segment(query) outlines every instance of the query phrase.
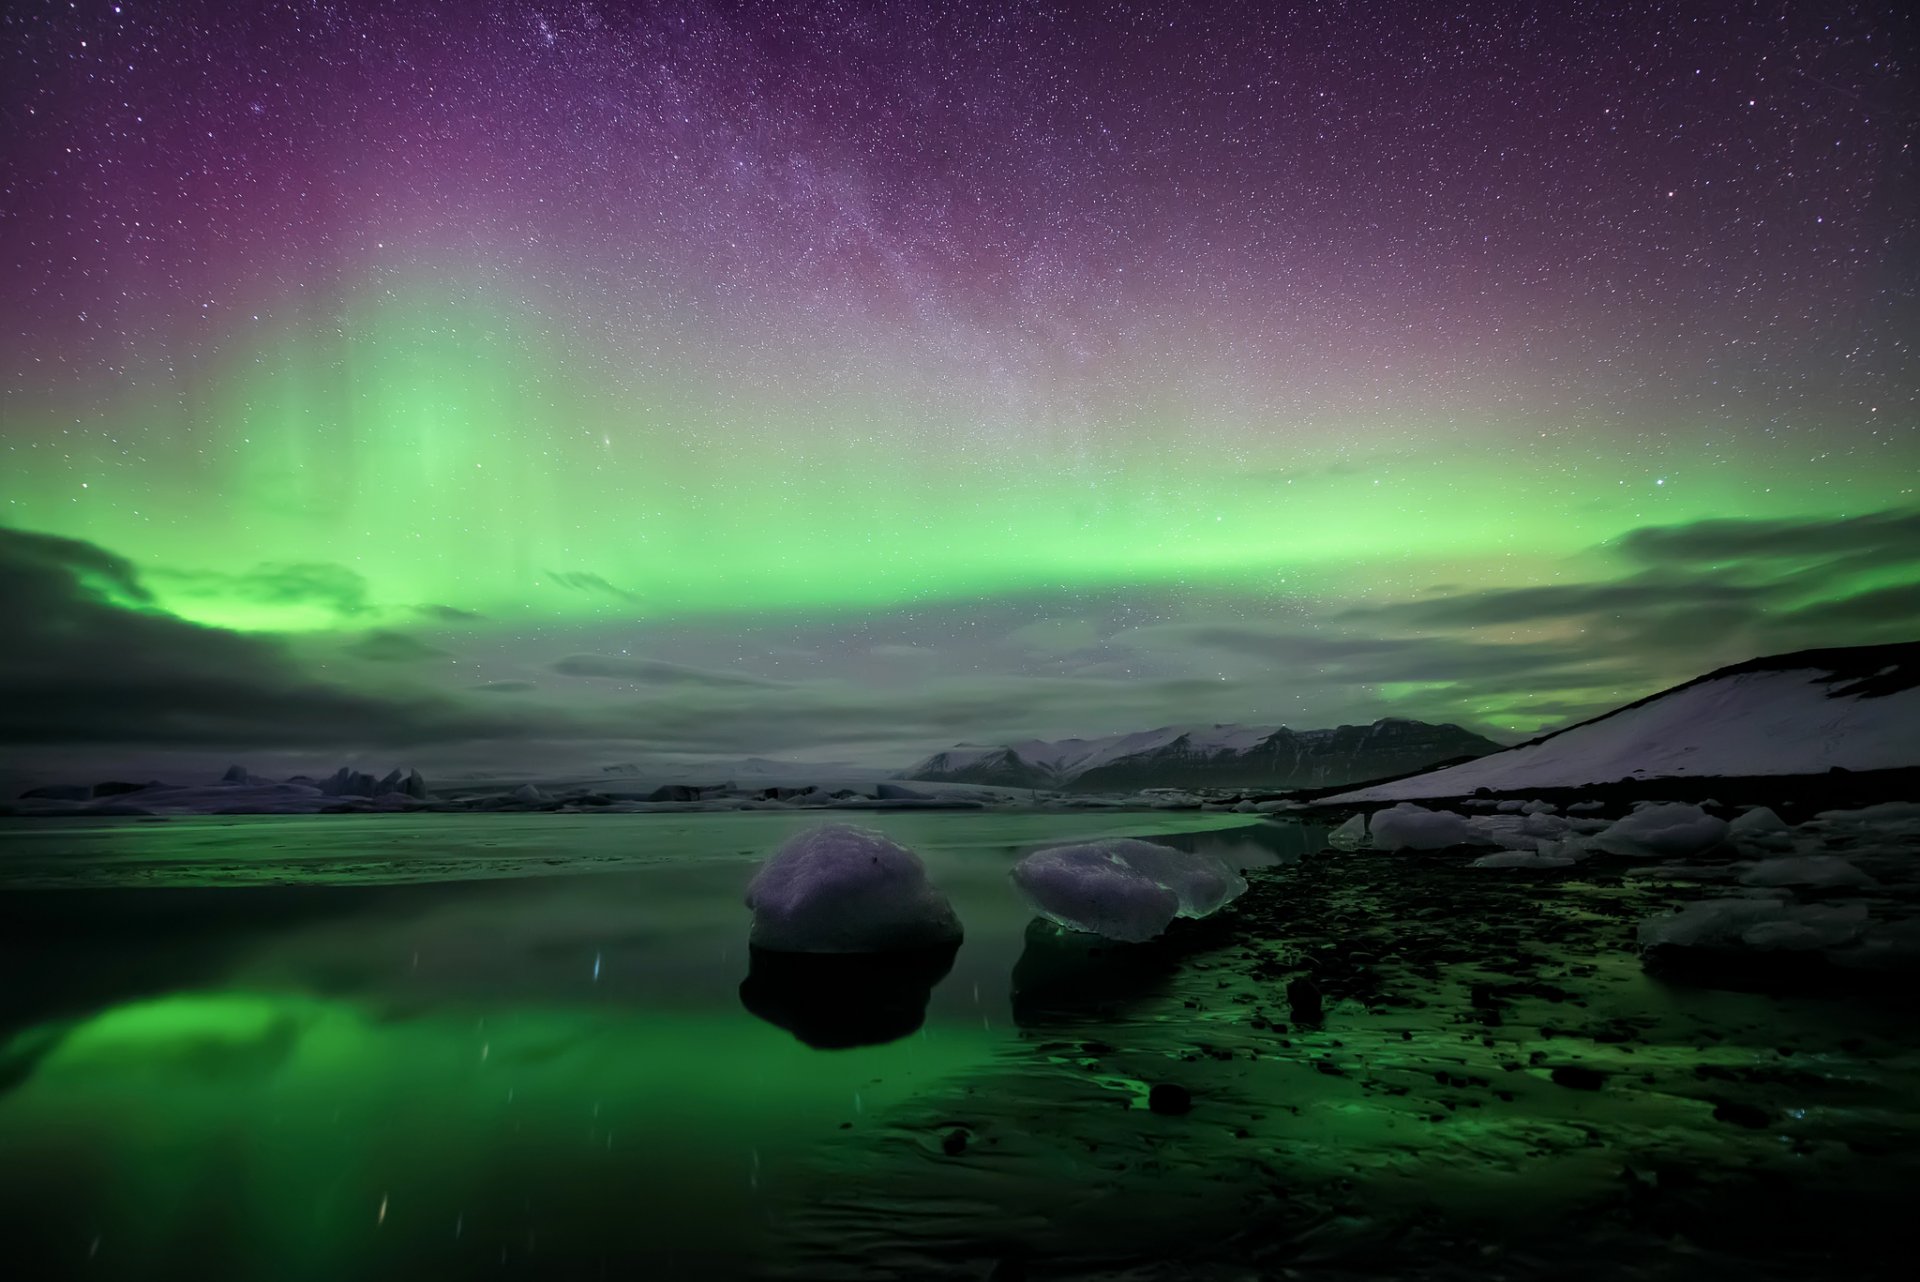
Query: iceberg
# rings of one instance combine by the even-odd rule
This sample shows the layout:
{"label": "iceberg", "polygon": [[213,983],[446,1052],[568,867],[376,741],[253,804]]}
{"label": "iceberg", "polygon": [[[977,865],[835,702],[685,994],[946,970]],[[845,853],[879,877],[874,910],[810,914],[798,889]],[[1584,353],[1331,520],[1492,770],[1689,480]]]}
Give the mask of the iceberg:
{"label": "iceberg", "polygon": [[751,946],[767,951],[811,953],[884,953],[958,945],[963,929],[946,896],[929,881],[921,858],[881,833],[845,824],[827,824],[805,831],[785,842],[761,867],[748,887],[744,903],[753,911]]}
{"label": "iceberg", "polygon": [[1141,942],[1160,936],[1175,917],[1205,918],[1243,893],[1247,882],[1216,855],[1178,850],[1150,842],[1127,838],[1048,848],[1025,857],[1010,873],[1016,887],[1037,914],[1066,928],[1124,942]]}

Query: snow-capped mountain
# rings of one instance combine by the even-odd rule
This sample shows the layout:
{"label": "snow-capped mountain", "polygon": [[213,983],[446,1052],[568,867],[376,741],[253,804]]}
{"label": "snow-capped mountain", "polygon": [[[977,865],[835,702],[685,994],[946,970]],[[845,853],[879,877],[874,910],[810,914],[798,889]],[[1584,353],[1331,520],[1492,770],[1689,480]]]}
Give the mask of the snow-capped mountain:
{"label": "snow-capped mountain", "polygon": [[1482,788],[1497,792],[1582,786],[1619,781],[1671,777],[1791,776],[1920,766],[1920,642],[1889,645],[1811,650],[1753,660],[1724,668],[1587,721],[1477,760],[1325,799],[1328,804],[1467,796]]}
{"label": "snow-capped mountain", "polygon": [[1003,745],[962,745],[930,756],[900,775],[908,779],[1120,793],[1146,787],[1283,788],[1325,786],[1416,770],[1436,763],[1498,751],[1498,744],[1458,727],[1388,717],[1369,725],[1298,731],[1281,726],[1172,726],[1093,739],[1033,740]]}

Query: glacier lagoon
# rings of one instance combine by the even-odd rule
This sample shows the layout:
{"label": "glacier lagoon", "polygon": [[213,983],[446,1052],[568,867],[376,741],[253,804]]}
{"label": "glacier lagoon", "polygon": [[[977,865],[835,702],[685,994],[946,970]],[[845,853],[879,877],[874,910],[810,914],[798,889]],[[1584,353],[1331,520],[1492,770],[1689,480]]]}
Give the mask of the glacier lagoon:
{"label": "glacier lagoon", "polygon": [[[1901,1189],[1913,1187],[1916,1055],[1910,1008],[1881,994],[1739,992],[1665,983],[1643,971],[1630,946],[1633,922],[1692,894],[1596,866],[1572,875],[1489,875],[1448,857],[1320,856],[1326,829],[1232,814],[864,814],[859,820],[920,852],[967,929],[958,952],[919,966],[769,970],[749,953],[742,892],[760,857],[818,817],[792,814],[367,816],[21,821],[0,827],[0,955],[13,982],[0,997],[0,1190],[11,1241],[36,1277],[1241,1277],[1298,1267],[1442,1277],[1689,1267],[1692,1275],[1803,1276],[1854,1258],[1829,1249],[1837,1231],[1867,1259]],[[1107,946],[1031,920],[1006,875],[1033,848],[1124,834],[1210,851],[1254,872],[1244,901],[1149,945]],[[1289,983],[1309,961],[1325,992]]]}

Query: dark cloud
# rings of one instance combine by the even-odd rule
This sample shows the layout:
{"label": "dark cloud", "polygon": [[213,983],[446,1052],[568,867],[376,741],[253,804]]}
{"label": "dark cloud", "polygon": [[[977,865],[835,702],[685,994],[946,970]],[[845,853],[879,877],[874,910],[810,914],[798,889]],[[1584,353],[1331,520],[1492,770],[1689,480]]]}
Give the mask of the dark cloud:
{"label": "dark cloud", "polygon": [[1844,598],[1813,603],[1793,612],[1787,621],[1791,624],[1827,628],[1868,628],[1874,631],[1873,640],[1905,639],[1920,634],[1920,582],[1910,582],[1866,591]]}
{"label": "dark cloud", "polygon": [[1774,588],[1711,581],[1696,577],[1671,576],[1658,578],[1646,577],[1614,582],[1571,584],[1477,591],[1413,601],[1348,608],[1336,614],[1342,621],[1411,626],[1471,627],[1533,622],[1671,606],[1684,603],[1706,605],[1759,602],[1773,596]]}
{"label": "dark cloud", "polygon": [[631,604],[638,604],[641,599],[638,595],[615,585],[601,576],[586,572],[566,572],[549,569],[545,571],[548,580],[558,586],[574,591],[609,596]]}
{"label": "dark cloud", "polygon": [[1898,564],[1920,561],[1920,510],[1890,510],[1847,519],[1712,520],[1680,525],[1641,528],[1624,535],[1615,545],[1633,559],[1647,564],[1688,565],[1750,561],[1804,560],[1811,558],[1865,558],[1867,563]]}
{"label": "dark cloud", "polygon": [[775,688],[780,684],[741,674],[723,673],[660,660],[576,653],[550,664],[551,670],[562,675],[593,678],[611,678],[643,684],[698,686],[716,688]]}
{"label": "dark cloud", "polygon": [[376,630],[357,638],[343,647],[346,653],[363,660],[386,663],[401,663],[454,658],[451,652],[421,641],[404,633],[382,630]]}
{"label": "dark cloud", "polygon": [[[1644,568],[1619,580],[1447,593],[1417,600],[1344,609],[1334,617],[1346,624],[1381,629],[1464,629],[1585,620],[1591,645],[1639,653],[1684,650],[1723,659],[1729,648],[1754,647],[1740,658],[1768,649],[1877,641],[1914,623],[1914,584],[1920,584],[1920,512],[1892,511],[1851,518],[1756,521],[1720,520],[1632,531],[1614,545]],[[1907,583],[1885,584],[1889,574]]]}
{"label": "dark cloud", "polygon": [[[477,712],[440,695],[344,685],[315,678],[279,640],[196,625],[157,610],[127,563],[89,544],[0,528],[0,598],[8,602],[10,621],[0,633],[0,741],[30,745],[94,743],[219,747],[378,747],[464,740],[516,740],[562,728],[552,721],[537,724],[522,715]],[[591,725],[583,719],[563,728],[583,733]]]}
{"label": "dark cloud", "polygon": [[484,621],[488,616],[478,612],[440,604],[429,604],[415,607],[417,613],[423,617],[437,622],[450,623],[463,623]]}
{"label": "dark cloud", "polygon": [[536,682],[521,680],[499,680],[468,687],[471,692],[481,694],[502,694],[527,692],[538,688]]}

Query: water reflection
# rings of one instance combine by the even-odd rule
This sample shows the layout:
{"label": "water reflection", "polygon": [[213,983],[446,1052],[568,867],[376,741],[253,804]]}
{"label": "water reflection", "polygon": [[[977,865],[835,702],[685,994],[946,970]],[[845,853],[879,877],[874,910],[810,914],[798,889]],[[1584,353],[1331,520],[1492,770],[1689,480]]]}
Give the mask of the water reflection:
{"label": "water reflection", "polygon": [[1066,930],[1044,919],[1034,919],[1027,928],[1023,952],[1012,970],[1011,997],[1014,1021],[1023,1029],[1117,1020],[1138,1003],[1162,992],[1179,967],[1191,956],[1219,945],[1228,936],[1218,921],[1177,919],[1161,937],[1141,943],[1119,943],[1086,933]]}
{"label": "water reflection", "polygon": [[834,1050],[891,1043],[922,1028],[933,989],[950,971],[959,947],[956,943],[932,949],[886,954],[808,954],[749,949],[749,971],[739,988],[740,1003],[752,1014],[793,1034],[800,1042],[817,1049]]}

